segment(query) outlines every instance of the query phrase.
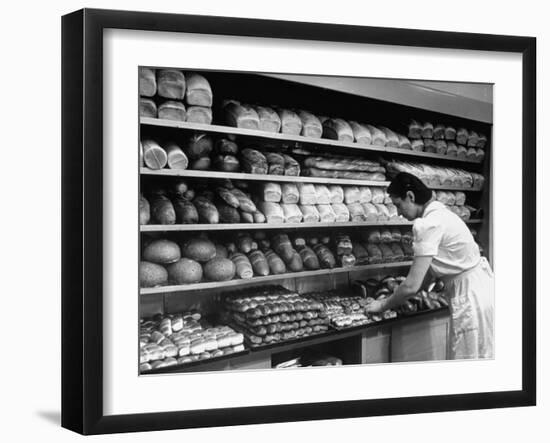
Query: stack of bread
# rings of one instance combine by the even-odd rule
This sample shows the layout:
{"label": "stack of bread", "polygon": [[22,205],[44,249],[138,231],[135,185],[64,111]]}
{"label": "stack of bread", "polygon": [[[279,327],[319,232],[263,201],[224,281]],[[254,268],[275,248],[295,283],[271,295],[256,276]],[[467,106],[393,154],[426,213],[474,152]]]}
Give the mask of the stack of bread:
{"label": "stack of bread", "polygon": [[466,204],[466,196],[464,192],[459,191],[455,192],[441,191],[436,191],[435,196],[436,200],[444,204],[453,212],[465,221],[469,220],[473,214],[477,214],[479,211],[475,208],[471,206]]}
{"label": "stack of bread", "polygon": [[472,130],[468,130],[462,127],[458,128],[458,130],[451,126],[440,124],[433,125],[431,122],[420,123],[415,120],[411,120],[408,126],[408,136],[412,141],[411,146],[413,150],[435,153],[461,159],[467,159],[481,162],[485,155],[485,149],[487,141],[487,137]]}
{"label": "stack of bread", "polygon": [[392,177],[401,172],[407,172],[419,177],[428,187],[439,186],[459,187],[463,188],[482,189],[484,182],[484,177],[480,174],[459,169],[408,162],[396,160],[392,160],[385,164],[388,174]]}
{"label": "stack of bread", "polygon": [[332,291],[314,292],[303,294],[304,298],[312,299],[317,301],[322,304],[323,308],[327,314],[331,325],[337,329],[358,326],[368,324],[372,322],[371,318],[365,314],[364,309],[367,303],[366,299],[362,297],[346,294],[341,291],[331,290]]}
{"label": "stack of bread", "polygon": [[201,314],[197,312],[184,312],[173,314],[157,315],[152,318],[140,320],[140,371],[144,372],[154,369],[179,365],[199,360],[204,360],[245,350],[243,343],[244,338],[242,334],[235,331],[227,325],[212,326],[201,319]]}
{"label": "stack of bread", "polygon": [[402,231],[398,228],[394,227],[388,227],[379,229],[369,229],[362,232],[360,238],[353,240],[353,253],[356,258],[356,265],[385,263],[400,262],[411,259],[413,255],[412,246],[412,235],[411,231]]}
{"label": "stack of bread", "polygon": [[354,157],[332,156],[307,156],[303,162],[303,175],[315,177],[336,178],[377,181],[386,181],[385,168],[378,162]]}
{"label": "stack of bread", "polygon": [[267,286],[228,295],[225,299],[226,316],[236,328],[242,331],[249,346],[254,347],[291,340],[328,331],[328,319],[320,303],[303,297],[280,286]]}
{"label": "stack of bread", "polygon": [[192,72],[186,72],[176,69],[157,69],[145,67],[139,67],[140,116],[146,117],[206,124],[212,124],[212,110],[213,96],[211,87],[208,81],[203,75]]}

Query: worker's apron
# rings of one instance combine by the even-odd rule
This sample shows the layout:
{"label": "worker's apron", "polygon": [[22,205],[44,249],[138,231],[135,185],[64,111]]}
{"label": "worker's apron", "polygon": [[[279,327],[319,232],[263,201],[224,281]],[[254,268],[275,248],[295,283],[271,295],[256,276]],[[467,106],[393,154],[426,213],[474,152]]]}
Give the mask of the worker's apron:
{"label": "worker's apron", "polygon": [[448,354],[450,359],[471,359],[494,358],[494,275],[489,264],[483,256],[477,265],[457,275],[442,278],[445,284],[445,294],[449,302],[451,321]]}

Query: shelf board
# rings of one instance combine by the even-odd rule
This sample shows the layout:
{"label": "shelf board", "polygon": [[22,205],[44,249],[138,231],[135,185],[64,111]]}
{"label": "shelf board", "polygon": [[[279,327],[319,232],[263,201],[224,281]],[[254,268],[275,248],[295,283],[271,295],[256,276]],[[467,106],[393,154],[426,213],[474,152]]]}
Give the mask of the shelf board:
{"label": "shelf board", "polygon": [[266,283],[280,280],[298,278],[327,275],[332,275],[367,270],[395,268],[408,266],[412,265],[412,261],[385,263],[339,268],[314,270],[265,276],[255,277],[248,279],[237,279],[228,281],[214,282],[205,282],[183,285],[179,285],[163,286],[151,288],[140,288],[140,295],[165,294],[180,292],[196,291],[208,289],[219,289],[231,287],[239,287]]}
{"label": "shelf board", "polygon": [[[351,222],[331,223],[327,222],[321,223],[288,223],[276,224],[264,223],[206,224],[185,224],[163,225],[144,225],[140,226],[140,232],[183,232],[206,231],[246,230],[264,230],[297,229],[334,228],[390,226],[412,226],[412,222],[399,220],[393,220],[381,222]],[[483,222],[479,218],[466,221],[467,224],[475,224]]]}
{"label": "shelf board", "polygon": [[[238,172],[231,172],[209,171],[198,170],[166,169],[153,170],[146,167],[140,167],[140,175],[176,177],[189,178],[220,179],[224,179],[248,181],[304,183],[309,183],[331,185],[354,186],[364,186],[387,187],[390,181],[383,181],[359,180],[301,176],[265,175],[267,174],[253,174]],[[431,189],[473,192],[479,192],[482,188],[453,187],[441,185],[439,186],[431,186]]]}
{"label": "shelf board", "polygon": [[248,129],[217,125],[209,125],[162,119],[144,117],[140,117],[140,124],[144,125],[175,128],[189,130],[217,133],[238,135],[268,139],[295,143],[297,147],[301,144],[309,144],[342,148],[353,150],[365,153],[390,153],[420,158],[428,158],[452,161],[459,163],[468,163],[479,164],[482,162],[466,159],[460,159],[440,154],[415,151],[403,149],[351,143],[322,138],[314,138],[297,135],[293,135],[278,133],[273,133],[257,130]]}

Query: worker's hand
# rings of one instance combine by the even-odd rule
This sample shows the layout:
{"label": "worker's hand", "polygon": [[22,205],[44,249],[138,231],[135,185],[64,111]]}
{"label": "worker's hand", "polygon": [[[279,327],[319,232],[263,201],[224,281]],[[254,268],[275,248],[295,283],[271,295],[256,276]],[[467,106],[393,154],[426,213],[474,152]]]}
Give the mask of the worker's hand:
{"label": "worker's hand", "polygon": [[386,310],[384,300],[376,300],[366,305],[365,309],[366,313],[374,313],[372,314],[380,313]]}

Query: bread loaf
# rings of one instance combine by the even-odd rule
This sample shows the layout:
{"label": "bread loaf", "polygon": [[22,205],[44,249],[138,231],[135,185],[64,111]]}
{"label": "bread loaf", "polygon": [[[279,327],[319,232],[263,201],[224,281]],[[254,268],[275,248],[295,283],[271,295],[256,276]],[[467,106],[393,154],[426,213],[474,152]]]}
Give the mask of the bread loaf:
{"label": "bread loaf", "polygon": [[277,112],[271,108],[263,106],[254,106],[259,118],[259,129],[266,132],[279,133],[281,128],[281,120]]}
{"label": "bread loaf", "polygon": [[330,204],[330,194],[328,188],[324,185],[316,185],[318,184],[314,185],[316,197],[316,200],[317,204]]}
{"label": "bread loaf", "polygon": [[213,119],[212,110],[210,107],[198,106],[188,106],[186,112],[186,121],[191,123],[195,123],[209,125],[211,124]]}
{"label": "bread loaf", "polygon": [[199,222],[199,218],[198,213],[195,207],[192,202],[180,195],[176,195],[172,200],[176,216],[176,222],[179,224],[195,224]]}
{"label": "bread loaf", "polygon": [[207,262],[216,257],[217,252],[216,247],[213,242],[206,238],[200,237],[192,238],[186,241],[182,246],[182,255],[187,258],[203,263]]}
{"label": "bread loaf", "polygon": [[459,145],[466,145],[469,136],[469,132],[467,129],[463,128],[459,128],[457,131],[456,136],[456,143]]}
{"label": "bread loaf", "polygon": [[238,147],[235,142],[226,138],[218,139],[215,145],[215,150],[218,154],[225,155],[237,155],[238,151]]}
{"label": "bread loaf", "polygon": [[248,129],[259,129],[260,122],[259,121],[259,117],[255,109],[248,105],[238,103],[234,101],[230,101],[224,108],[224,111],[226,123],[230,126]]}
{"label": "bread loaf", "polygon": [[370,243],[372,244],[366,244],[365,246],[367,250],[369,257],[369,263],[372,264],[381,263],[383,260],[382,252],[379,246],[376,244]]}
{"label": "bread loaf", "polygon": [[301,257],[303,264],[304,268],[310,270],[316,270],[320,268],[319,260],[315,252],[308,246],[304,246],[299,253]]}
{"label": "bread loaf", "polygon": [[350,143],[354,141],[354,135],[352,129],[348,123],[344,120],[339,118],[329,118],[323,122],[323,138],[338,140],[344,142]]}
{"label": "bread loaf", "polygon": [[380,231],[380,242],[383,243],[388,243],[392,242],[393,238],[391,233],[389,229],[387,228],[385,228]]}
{"label": "bread loaf", "polygon": [[417,152],[424,151],[424,143],[422,139],[413,139],[411,145],[411,149],[414,151],[419,151]]}
{"label": "bread loaf", "polygon": [[319,263],[322,268],[326,268],[331,269],[336,266],[336,262],[335,258],[333,254],[327,246],[319,243],[313,246],[313,249],[317,256]]}
{"label": "bread loaf", "polygon": [[240,252],[247,254],[257,248],[253,248],[253,244],[254,242],[252,238],[249,234],[239,234],[237,238],[236,245],[236,246]]}
{"label": "bread loaf", "polygon": [[477,152],[476,148],[470,147],[469,149],[468,147],[466,154],[466,158],[473,161],[477,160]]}
{"label": "bread loaf", "polygon": [[230,190],[233,195],[238,199],[239,203],[239,209],[244,212],[251,213],[251,214],[257,211],[256,205],[252,201],[244,192],[237,188],[234,188]]}
{"label": "bread loaf", "polygon": [[447,148],[446,155],[450,156],[451,157],[457,157],[458,149],[455,143],[453,142],[448,142],[447,144]]}
{"label": "bread loaf", "polygon": [[399,243],[395,242],[390,244],[390,247],[392,251],[393,255],[393,259],[395,262],[399,262],[404,260],[405,259],[405,255],[403,250]]}
{"label": "bread loaf", "polygon": [[217,209],[212,202],[205,197],[197,196],[193,201],[198,213],[200,222],[203,223],[215,224],[219,223],[219,214]]}
{"label": "bread loaf", "polygon": [[203,76],[197,73],[188,73],[185,75],[186,83],[186,87],[185,98],[188,105],[192,105],[204,107],[211,107],[213,102],[213,96],[211,87],[207,79]]}
{"label": "bread loaf", "polygon": [[363,237],[367,242],[368,243],[380,243],[381,239],[381,233],[379,229],[369,229],[363,236]]}
{"label": "bread loaf", "polygon": [[239,210],[240,220],[241,223],[254,223],[254,217],[252,213],[250,213]]}
{"label": "bread loaf", "polygon": [[393,228],[389,231],[391,232],[391,237],[393,242],[401,242],[402,234],[401,236],[401,231],[397,228]]}
{"label": "bread loaf", "polygon": [[282,198],[282,203],[289,204],[297,204],[300,198],[300,194],[297,186],[293,183],[284,183],[281,188]]}
{"label": "bread loaf", "polygon": [[145,139],[141,141],[143,149],[143,159],[145,164],[148,168],[156,170],[164,168],[166,166],[168,159],[166,152],[157,142],[151,139]]}
{"label": "bread loaf", "polygon": [[320,221],[320,222],[327,223],[334,223],[336,219],[336,215],[331,205],[316,205],[317,209],[319,213]]}
{"label": "bread loaf", "polygon": [[210,157],[200,157],[202,158],[193,159],[190,164],[189,169],[194,170],[208,170],[210,169],[211,161]]}
{"label": "bread loaf", "polygon": [[434,140],[430,138],[425,138],[424,140],[423,138],[424,146],[424,151],[426,152],[435,153],[436,151],[436,144]]}
{"label": "bread loaf", "polygon": [[232,190],[222,187],[218,187],[217,189],[216,187],[216,192],[217,196],[227,204],[232,207],[235,208],[239,208],[240,204],[238,198],[230,191]]}
{"label": "bread loaf", "polygon": [[467,149],[464,147],[466,146],[459,145],[457,151],[457,158],[462,159],[466,159],[467,153]]}
{"label": "bread loaf", "polygon": [[203,158],[209,156],[213,149],[213,141],[211,136],[205,133],[195,133],[189,137],[186,142],[186,153],[190,159],[196,159]]}
{"label": "bread loaf", "polygon": [[201,265],[196,261],[186,258],[182,258],[174,263],[167,266],[169,281],[175,285],[197,283],[202,280],[203,272]]}
{"label": "bread loaf", "polygon": [[284,170],[285,160],[282,155],[277,153],[270,152],[265,154],[266,159],[268,163],[268,174],[273,175],[284,175]]}
{"label": "bread loaf", "polygon": [[347,254],[339,256],[340,263],[342,267],[350,267],[354,266],[356,262],[356,257],[352,254]]}
{"label": "bread loaf", "polygon": [[441,124],[438,124],[434,127],[433,132],[433,139],[436,140],[444,140],[445,138],[445,126]]}
{"label": "bread loaf", "polygon": [[286,264],[289,270],[293,272],[300,272],[304,269],[303,261],[301,256],[297,251],[293,250],[293,254],[292,257]]}
{"label": "bread loaf", "polygon": [[150,219],[150,206],[148,201],[140,192],[139,203],[139,221],[140,225],[145,225],[149,223]]}
{"label": "bread loaf", "polygon": [[371,202],[374,204],[380,204],[384,202],[385,197],[385,193],[383,189],[379,187],[371,187],[371,196],[372,194]]}
{"label": "bread loaf", "polygon": [[153,263],[162,264],[169,264],[178,261],[181,257],[181,252],[179,246],[175,242],[165,239],[158,239],[152,241],[144,247],[142,255],[143,260]]}
{"label": "bread loaf", "polygon": [[139,67],[138,71],[139,73],[139,92],[140,96],[153,97],[156,93],[157,87],[156,80],[156,76],[155,69],[144,67]]}
{"label": "bread loaf", "polygon": [[264,253],[266,258],[270,269],[270,274],[274,275],[286,273],[286,267],[282,259],[272,250],[268,250]]}
{"label": "bread loaf", "polygon": [[317,199],[314,184],[298,183],[297,185],[300,195],[300,205],[311,205],[317,203]]}
{"label": "bread loaf", "polygon": [[176,214],[172,202],[165,195],[159,194],[149,196],[150,209],[151,213],[151,222],[154,224],[159,224],[164,225],[175,224],[176,220]]}
{"label": "bread loaf", "polygon": [[306,223],[315,223],[320,221],[320,215],[315,205],[299,205],[299,207],[303,215],[303,221]]}
{"label": "bread loaf", "polygon": [[378,172],[358,172],[346,170],[347,171],[333,170],[326,170],[314,168],[309,168],[303,171],[304,176],[318,177],[331,178],[340,178],[360,180],[381,181],[385,181],[386,177],[384,173]]}
{"label": "bread loaf", "polygon": [[323,130],[321,122],[317,117],[308,111],[301,110],[297,113],[301,121],[302,125],[301,135],[306,137],[317,138],[321,138]]}
{"label": "bread loaf", "polygon": [[389,245],[383,243],[379,243],[379,248],[382,254],[382,261],[386,263],[395,261],[395,257],[394,253],[392,249]]}
{"label": "bread loaf", "polygon": [[388,211],[390,221],[391,220],[400,219],[399,214],[397,208],[393,203],[386,203],[385,205]]}
{"label": "bread loaf", "polygon": [[246,172],[256,174],[267,174],[268,170],[268,163],[266,157],[259,151],[251,148],[247,148],[241,151],[241,157],[243,169]]}
{"label": "bread loaf", "polygon": [[396,133],[394,132],[390,129],[384,126],[382,126],[378,128],[385,134],[386,138],[386,144],[385,146],[393,148],[395,148],[399,147],[399,139]]}
{"label": "bread loaf", "polygon": [[164,146],[167,156],[167,164],[170,169],[187,169],[189,162],[187,157],[181,148],[174,142],[170,142]]}
{"label": "bread loaf", "polygon": [[344,188],[344,203],[347,204],[359,203],[360,201],[360,192],[358,187],[356,186],[348,186]]}
{"label": "bread loaf", "polygon": [[477,146],[479,139],[477,132],[473,131],[473,130],[469,132],[467,140],[466,147],[470,148],[474,148],[477,147]]}
{"label": "bread loaf", "polygon": [[337,185],[332,185],[328,187],[330,196],[330,203],[332,204],[336,204],[343,203],[344,199],[344,192],[342,187]]}
{"label": "bread loaf", "polygon": [[365,125],[364,125],[369,131],[371,135],[372,139],[371,143],[375,146],[385,146],[387,142],[384,132],[377,128],[371,125],[367,124]]}
{"label": "bread loaf", "polygon": [[348,222],[350,219],[350,214],[348,209],[346,205],[342,203],[334,203],[336,204],[332,204],[332,207],[334,212],[336,216],[335,221],[338,222]]}
{"label": "bread loaf", "polygon": [[378,211],[376,207],[373,203],[367,203],[361,205],[363,209],[364,216],[366,221],[377,221],[378,219]]}
{"label": "bread loaf", "polygon": [[227,172],[236,172],[240,171],[240,165],[239,161],[235,156],[231,155],[216,155],[213,162],[215,169],[220,171]]}
{"label": "bread loaf", "polygon": [[275,252],[286,262],[291,261],[293,253],[294,250],[288,235],[284,234],[278,234],[273,237],[271,244]]}
{"label": "bread loaf", "polygon": [[325,170],[354,171],[377,172],[385,172],[385,169],[380,164],[380,163],[358,158],[332,157],[316,157],[312,156],[305,159],[304,161],[304,165],[311,168],[315,168]]}
{"label": "bread loaf", "polygon": [[366,216],[363,207],[359,202],[355,202],[355,203],[348,204],[346,205],[349,211],[350,216],[350,220],[353,222],[359,222],[366,221]]}
{"label": "bread loaf", "polygon": [[350,237],[347,235],[341,234],[337,234],[335,238],[335,242],[336,254],[339,255],[347,254],[351,254],[353,246]]}
{"label": "bread loaf", "polygon": [[411,150],[412,148],[411,142],[408,138],[403,135],[399,134],[397,134],[398,140],[398,147],[401,149]]}
{"label": "bread loaf", "polygon": [[365,247],[361,244],[357,242],[354,242],[353,245],[352,255],[356,258],[355,263],[357,265],[364,265],[368,264],[369,260],[368,253]]}
{"label": "bread loaf", "polygon": [[423,139],[432,139],[433,137],[433,132],[434,128],[432,123],[428,122],[425,122],[422,127],[422,132],[421,134]]}
{"label": "bread loaf", "polygon": [[354,141],[359,144],[366,145],[370,145],[372,141],[372,137],[370,131],[363,125],[355,121],[350,121],[349,124],[351,128],[353,133]]}
{"label": "bread loaf", "polygon": [[408,126],[408,137],[412,139],[420,139],[422,136],[422,125],[417,121],[413,119],[414,120],[411,120]]}
{"label": "bread loaf", "polygon": [[140,287],[145,288],[166,285],[168,282],[168,273],[166,269],[161,265],[145,261],[141,261],[139,267],[139,281]]}
{"label": "bread loaf", "polygon": [[461,206],[465,205],[466,200],[466,196],[464,192],[458,191],[456,192],[455,193],[455,204],[459,206]]}
{"label": "bread loaf", "polygon": [[261,276],[265,276],[269,275],[269,265],[265,256],[264,253],[259,250],[255,250],[250,253],[248,257],[253,268],[255,274]]}
{"label": "bread loaf", "polygon": [[445,155],[447,151],[447,144],[445,141],[445,140],[440,139],[435,142],[435,151],[436,153],[441,155]]}
{"label": "bread loaf", "polygon": [[454,128],[455,127],[449,126],[445,128],[444,137],[445,135],[445,140],[452,141],[454,141],[456,138],[456,129]]}
{"label": "bread loaf", "polygon": [[297,204],[280,204],[283,210],[284,218],[284,223],[299,223],[303,220],[303,215],[300,210]]}
{"label": "bread loaf", "polygon": [[269,182],[262,185],[262,191],[263,201],[268,202],[273,202],[278,203],[281,201],[282,193],[281,185],[278,183]]}
{"label": "bread loaf", "polygon": [[175,69],[162,69],[157,71],[157,94],[164,98],[178,100],[184,100],[186,89],[186,81],[183,72]]}
{"label": "bread loaf", "polygon": [[280,205],[280,204],[272,202],[263,202],[259,204],[260,206],[260,211],[265,215],[267,223],[272,223],[277,224],[284,223],[284,215],[283,210]]}
{"label": "bread loaf", "polygon": [[229,254],[228,250],[227,249],[224,245],[217,243],[215,245],[216,254],[214,255],[217,257],[228,258]]}
{"label": "bread loaf", "polygon": [[284,171],[284,175],[289,176],[299,176],[300,174],[300,166],[298,162],[293,158],[288,155],[284,154],[283,157],[285,161]]}
{"label": "bread loaf", "polygon": [[236,269],[235,265],[231,259],[214,257],[203,266],[204,275],[208,280],[215,281],[227,281],[233,279],[235,275]]}
{"label": "bread loaf", "polygon": [[302,122],[300,118],[294,111],[288,109],[284,109],[278,108],[277,113],[281,122],[281,133],[285,134],[294,135],[300,135],[302,131]]}
{"label": "bread loaf", "polygon": [[484,149],[486,145],[487,141],[487,139],[486,135],[482,134],[479,134],[478,140],[476,146],[478,148]]}
{"label": "bread loaf", "polygon": [[264,223],[266,222],[266,218],[264,214],[258,210],[252,214],[254,223]]}
{"label": "bread loaf", "polygon": [[158,108],[157,114],[159,119],[163,119],[177,121],[186,121],[186,109],[183,103],[176,101],[172,100],[168,100],[160,104]]}
{"label": "bread loaf", "polygon": [[240,223],[241,219],[239,211],[235,208],[226,204],[225,202],[217,202],[216,207],[218,211],[219,217],[219,221],[222,223]]}
{"label": "bread loaf", "polygon": [[479,148],[476,149],[476,154],[475,159],[479,162],[481,162],[483,159],[485,155],[485,153],[483,149]]}

